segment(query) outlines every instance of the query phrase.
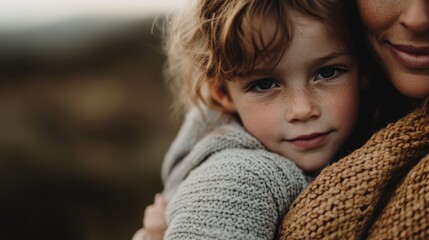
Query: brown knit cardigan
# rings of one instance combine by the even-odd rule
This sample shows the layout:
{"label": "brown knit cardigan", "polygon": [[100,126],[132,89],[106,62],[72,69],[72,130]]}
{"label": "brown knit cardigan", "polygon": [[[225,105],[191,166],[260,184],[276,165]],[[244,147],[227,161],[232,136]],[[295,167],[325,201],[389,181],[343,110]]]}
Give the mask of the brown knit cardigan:
{"label": "brown knit cardigan", "polygon": [[429,105],[428,98],[421,107],[395,123],[389,125],[377,133],[362,147],[333,165],[324,169],[318,177],[300,194],[283,220],[279,235],[281,239],[429,239]]}

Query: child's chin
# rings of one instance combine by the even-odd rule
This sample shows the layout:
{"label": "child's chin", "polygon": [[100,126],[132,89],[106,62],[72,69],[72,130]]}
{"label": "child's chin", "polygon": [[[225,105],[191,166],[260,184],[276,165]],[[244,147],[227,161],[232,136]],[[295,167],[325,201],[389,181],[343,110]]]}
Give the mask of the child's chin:
{"label": "child's chin", "polygon": [[[324,168],[328,166],[333,156],[328,156],[324,158],[317,157],[319,158],[315,159],[314,157],[306,159],[301,159],[301,161],[297,162],[296,163],[297,166],[305,172],[319,172]],[[316,154],[315,154],[316,156],[318,155]]]}

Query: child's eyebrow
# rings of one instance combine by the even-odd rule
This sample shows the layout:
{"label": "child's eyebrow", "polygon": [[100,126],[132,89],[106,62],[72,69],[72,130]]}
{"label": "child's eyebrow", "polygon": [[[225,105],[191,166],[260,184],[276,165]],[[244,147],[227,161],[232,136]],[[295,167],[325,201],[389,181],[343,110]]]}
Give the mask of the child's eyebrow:
{"label": "child's eyebrow", "polygon": [[274,68],[270,67],[272,68],[258,68],[251,71],[246,74],[245,76],[260,75],[265,75],[271,73],[272,73],[272,72]]}
{"label": "child's eyebrow", "polygon": [[[347,51],[339,51],[337,52],[332,52],[328,54],[321,57],[316,57],[312,59],[308,59],[308,60],[311,64],[312,65],[320,65],[333,59],[351,55],[351,53]],[[275,68],[275,66],[270,66],[272,67],[266,67],[256,68],[248,72],[238,79],[241,81],[245,81],[256,76],[263,76],[272,75]]]}
{"label": "child's eyebrow", "polygon": [[245,82],[252,79],[253,78],[259,76],[263,76],[272,75],[273,73],[273,67],[269,67],[271,68],[260,68],[254,69],[250,71],[238,78],[239,81]]}
{"label": "child's eyebrow", "polygon": [[313,59],[313,62],[317,64],[317,63],[321,63],[326,62],[330,60],[345,56],[350,56],[351,54],[351,53],[347,51],[343,51],[341,52],[333,52],[325,56]]}

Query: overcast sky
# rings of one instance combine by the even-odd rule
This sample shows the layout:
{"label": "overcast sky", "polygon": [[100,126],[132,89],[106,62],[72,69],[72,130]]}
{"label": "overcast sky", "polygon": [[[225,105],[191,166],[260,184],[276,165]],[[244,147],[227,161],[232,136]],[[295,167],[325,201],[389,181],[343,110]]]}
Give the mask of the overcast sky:
{"label": "overcast sky", "polygon": [[25,28],[49,24],[53,22],[60,21],[83,16],[96,16],[118,18],[133,18],[149,16],[153,16],[160,13],[166,13],[178,8],[187,2],[187,0],[0,0],[0,29],[10,29]]}

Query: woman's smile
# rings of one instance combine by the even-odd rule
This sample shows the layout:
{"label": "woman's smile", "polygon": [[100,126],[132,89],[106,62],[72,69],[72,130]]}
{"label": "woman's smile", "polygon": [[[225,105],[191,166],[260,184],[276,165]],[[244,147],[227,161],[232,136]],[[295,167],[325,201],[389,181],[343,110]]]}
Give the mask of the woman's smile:
{"label": "woman's smile", "polygon": [[389,43],[389,50],[391,51],[392,55],[398,62],[406,67],[411,68],[421,69],[425,69],[429,68],[429,47],[418,47],[403,45],[397,45]]}

